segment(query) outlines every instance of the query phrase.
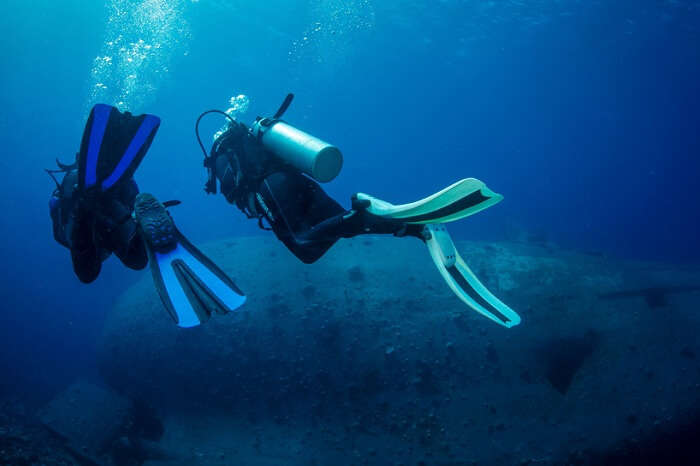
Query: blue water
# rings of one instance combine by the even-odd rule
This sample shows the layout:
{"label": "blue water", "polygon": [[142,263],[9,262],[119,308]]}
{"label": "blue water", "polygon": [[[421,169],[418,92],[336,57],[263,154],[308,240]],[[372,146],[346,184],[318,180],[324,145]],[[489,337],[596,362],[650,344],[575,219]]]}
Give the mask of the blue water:
{"label": "blue water", "polygon": [[[226,107],[229,97],[244,93],[252,102],[243,120],[273,113],[288,91],[297,94],[286,120],[341,147],[346,158],[343,173],[326,190],[347,206],[351,194],[359,190],[396,203],[414,200],[464,177],[477,177],[506,198],[501,204],[451,228],[457,238],[502,240],[534,235],[576,250],[597,251],[619,258],[695,263],[700,259],[697,187],[700,143],[700,2],[696,0],[528,1],[271,0],[264,2],[210,0],[34,1],[6,0],[0,22],[2,37],[0,104],[3,185],[0,255],[5,261],[0,288],[0,369],[3,375],[0,389],[40,397],[91,367],[102,321],[116,297],[141,276],[109,259],[97,283],[85,287],[73,276],[68,253],[52,240],[47,204],[53,185],[42,169],[73,158],[89,108],[99,100],[128,110],[158,114],[163,122],[153,146],[135,177],[141,188],[163,199],[175,198],[184,201],[175,214],[181,229],[195,242],[258,233],[256,226],[220,197],[207,197],[202,190],[205,176],[192,125],[202,110]],[[215,117],[204,123],[204,134],[212,134],[222,124]]]}

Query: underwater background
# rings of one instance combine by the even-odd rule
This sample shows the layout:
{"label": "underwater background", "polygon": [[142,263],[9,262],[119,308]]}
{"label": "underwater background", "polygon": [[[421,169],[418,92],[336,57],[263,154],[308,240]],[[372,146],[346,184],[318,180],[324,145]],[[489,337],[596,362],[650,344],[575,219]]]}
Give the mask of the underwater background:
{"label": "underwater background", "polygon": [[[645,279],[639,288],[685,286],[682,304],[638,306],[660,319],[643,322],[651,334],[659,321],[674,318],[680,327],[696,329],[698,308],[700,211],[696,190],[700,171],[700,0],[490,0],[270,0],[263,2],[207,0],[7,1],[3,2],[0,104],[3,181],[0,255],[5,265],[0,276],[0,398],[33,412],[78,378],[100,379],[98,350],[105,342],[105,324],[123,294],[149,274],[127,270],[114,257],[105,263],[99,280],[87,287],[74,277],[68,252],[53,241],[47,205],[54,184],[42,169],[73,160],[90,107],[101,101],[135,113],[154,113],[163,119],[159,133],[135,177],[142,191],[184,202],[173,211],[180,229],[196,244],[260,235],[257,225],[223,200],[203,193],[205,174],[193,127],[198,114],[211,108],[228,109],[231,97],[244,95],[250,104],[241,121],[272,114],[289,91],[297,96],[284,119],[340,147],[345,161],[341,175],[323,188],[346,207],[353,192],[362,191],[398,204],[421,198],[461,178],[476,177],[506,197],[498,206],[449,227],[455,238],[487,244],[508,243],[546,245],[544,254],[565,262],[573,252],[634,271],[662,263],[657,284]],[[235,277],[253,276],[258,297],[267,292],[261,270],[293,260],[263,253],[268,244],[252,245],[241,260],[226,256],[235,266]],[[510,303],[524,319],[519,328],[531,338],[563,334],[545,328],[547,309],[514,290]],[[656,334],[659,351],[677,344],[687,356],[677,363],[695,384],[700,379],[693,332]],[[367,256],[367,271],[382,261],[370,247],[363,257],[348,251],[347,268],[359,266]],[[210,116],[202,125],[207,146],[223,122]],[[574,278],[584,260],[572,257],[570,266],[546,269]],[[306,287],[298,273],[289,273],[279,291]],[[594,283],[584,291],[588,297],[638,286],[598,289]],[[562,296],[576,294],[556,280],[547,294]],[[597,304],[575,307],[577,326]],[[158,339],[161,333],[125,327],[132,335]],[[401,286],[389,281],[386,292],[401,302]],[[320,294],[345,299],[342,283]],[[497,344],[510,330],[488,327]],[[171,323],[164,312],[154,315],[159,329]],[[488,249],[479,249],[484,270],[490,270]],[[687,394],[687,406],[698,405],[698,389]],[[507,342],[517,348],[519,335],[514,329]],[[282,295],[286,307],[299,303]],[[447,464],[462,464],[460,453]],[[532,308],[539,309],[538,319],[528,315]],[[470,336],[450,335],[450,342]],[[379,240],[377,247],[394,248]]]}

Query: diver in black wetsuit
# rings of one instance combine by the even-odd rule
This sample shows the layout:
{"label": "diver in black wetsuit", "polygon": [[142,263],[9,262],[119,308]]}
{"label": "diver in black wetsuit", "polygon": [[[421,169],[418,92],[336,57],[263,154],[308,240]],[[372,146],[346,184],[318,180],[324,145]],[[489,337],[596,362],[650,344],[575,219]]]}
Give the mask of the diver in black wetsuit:
{"label": "diver in black wetsuit", "polygon": [[[49,202],[54,238],[60,244],[70,249],[74,272],[83,283],[93,282],[99,275],[102,263],[113,253],[128,267],[137,270],[145,268],[148,263],[147,251],[132,214],[139,189],[133,179],[133,174],[146,154],[160,124],[160,119],[151,115],[136,116],[107,105],[98,104],[92,110],[85,126],[79,150],[74,163],[69,165],[58,163],[59,168],[47,171],[57,185]],[[56,178],[55,174],[64,174],[61,182]]]}
{"label": "diver in black wetsuit", "polygon": [[[147,152],[160,125],[160,118],[150,114],[136,116],[105,104],[96,104],[90,112],[75,163],[68,165],[58,163],[59,169],[47,170],[56,185],[49,203],[55,241],[70,249],[74,271],[81,282],[90,283],[98,277],[102,263],[113,253],[128,267],[136,270],[143,269],[150,262],[154,283],[165,308],[180,327],[192,327],[208,320],[213,313],[224,314],[237,308],[245,302],[245,295],[218,266],[194,246],[177,228],[167,208],[177,205],[180,201],[168,201],[161,203],[151,194],[140,192],[132,177]],[[55,174],[62,174],[63,178],[59,181]]]}
{"label": "diver in black wetsuit", "polygon": [[[474,178],[465,178],[423,199],[406,204],[395,205],[364,193],[356,193],[352,198],[352,207],[348,211],[326,194],[316,181],[325,182],[336,177],[342,166],[342,155],[337,148],[288,124],[280,119],[294,98],[290,93],[272,118],[257,118],[250,128],[234,119],[226,112],[212,109],[200,115],[195,126],[197,138],[205,157],[204,163],[209,175],[204,191],[211,194],[217,193],[217,180],[224,197],[251,218],[257,218],[261,228],[270,229],[296,257],[307,264],[317,261],[339,238],[348,238],[363,234],[388,234],[417,237],[425,243],[436,267],[453,292],[472,309],[503,326],[512,327],[520,322],[521,317],[491,293],[474,275],[460,256],[444,224],[465,218],[500,202],[502,196],[488,189],[484,183]],[[216,138],[208,155],[199,134],[199,122],[208,113],[219,113],[229,120],[227,127]]]}
{"label": "diver in black wetsuit", "polygon": [[[228,128],[216,139],[205,161],[210,177],[205,190],[215,194],[217,178],[222,193],[230,203],[235,204],[248,218],[257,218],[262,229],[271,229],[292,253],[303,262],[308,264],[317,261],[339,238],[348,238],[363,234],[393,234],[397,236],[414,236],[423,240],[423,225],[410,224],[369,214],[366,209],[370,205],[369,201],[353,198],[351,210],[347,210],[325,193],[318,183],[265,147],[252,133],[248,127],[224,114],[229,120]],[[289,96],[273,120],[279,118],[291,101]],[[265,227],[264,222],[270,225]]]}

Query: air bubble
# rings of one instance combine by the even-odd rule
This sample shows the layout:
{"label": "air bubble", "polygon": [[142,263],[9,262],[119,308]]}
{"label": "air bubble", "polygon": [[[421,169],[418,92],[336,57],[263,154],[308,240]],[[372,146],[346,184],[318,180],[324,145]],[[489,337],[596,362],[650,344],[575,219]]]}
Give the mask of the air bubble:
{"label": "air bubble", "polygon": [[135,112],[147,111],[143,107],[155,98],[158,88],[166,77],[172,57],[185,53],[188,40],[190,36],[188,25],[184,18],[184,10],[188,0],[108,0],[111,13],[107,21],[106,38],[100,54],[95,60],[92,72],[93,80],[88,108],[97,102],[117,102],[120,107]]}
{"label": "air bubble", "polygon": [[[250,104],[250,100],[249,97],[243,94],[239,94],[230,98],[229,103],[231,106],[224,112],[236,121],[239,117],[247,112]],[[213,140],[217,139],[230,127],[230,121],[227,121],[213,136]]]}

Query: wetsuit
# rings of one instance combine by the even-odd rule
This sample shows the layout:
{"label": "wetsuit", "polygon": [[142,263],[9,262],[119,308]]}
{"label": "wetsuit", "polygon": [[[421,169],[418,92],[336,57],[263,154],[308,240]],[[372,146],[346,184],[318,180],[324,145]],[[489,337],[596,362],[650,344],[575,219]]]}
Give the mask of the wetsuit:
{"label": "wetsuit", "polygon": [[325,193],[319,184],[290,165],[285,164],[265,148],[251,135],[242,123],[233,124],[215,141],[211,152],[215,174],[220,181],[221,191],[230,203],[237,205],[249,218],[259,218],[260,226],[264,227],[263,220],[267,223],[280,241],[296,256],[305,263],[314,263],[339,239],[372,233],[420,236],[421,226],[404,224],[375,217],[366,213],[361,204],[355,203],[352,210],[347,210]]}
{"label": "wetsuit", "polygon": [[128,267],[137,270],[145,268],[148,262],[146,250],[135,223],[131,215],[133,211],[135,198],[139,191],[134,179],[129,179],[108,193],[104,193],[94,200],[80,199],[77,190],[77,170],[68,170],[49,202],[54,237],[57,242],[70,249],[74,272],[83,283],[90,283],[96,279],[101,269],[101,263],[113,253]]}

